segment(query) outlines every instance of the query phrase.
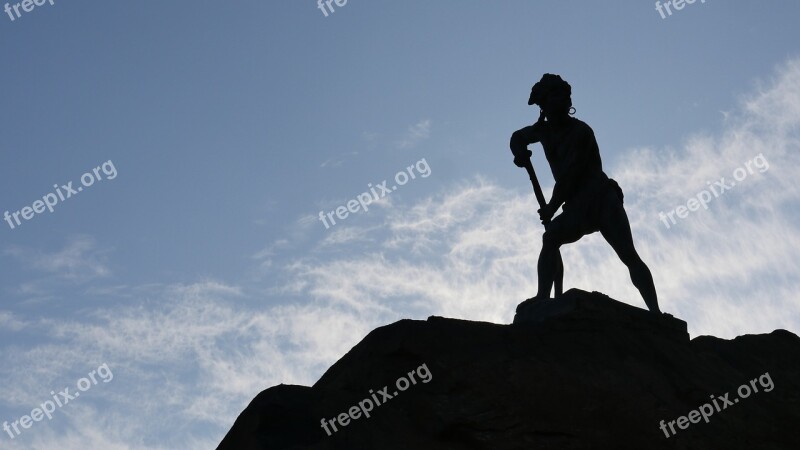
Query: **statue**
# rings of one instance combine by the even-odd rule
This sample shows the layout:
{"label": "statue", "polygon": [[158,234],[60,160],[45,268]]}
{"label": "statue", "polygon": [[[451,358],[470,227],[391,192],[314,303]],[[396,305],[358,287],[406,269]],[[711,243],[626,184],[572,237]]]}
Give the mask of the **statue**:
{"label": "statue", "polygon": [[[598,145],[592,129],[585,123],[571,116],[574,112],[571,97],[571,86],[558,75],[546,74],[532,87],[528,104],[540,107],[538,122],[513,133],[509,143],[517,167],[531,167],[528,171],[536,189],[537,185],[530,160],[532,153],[526,146],[540,142],[556,183],[549,203],[545,203],[541,197],[539,215],[545,229],[542,248],[537,264],[538,290],[537,295],[519,305],[518,311],[530,302],[549,298],[551,290],[556,282],[556,294],[560,295],[563,270],[559,249],[562,245],[578,241],[581,237],[599,231],[629,270],[632,282],[639,291],[651,313],[661,313],[651,272],[635,249],[629,222],[623,203],[623,192],[615,180],[609,178],[603,171]],[[563,212],[554,217],[560,206]]]}

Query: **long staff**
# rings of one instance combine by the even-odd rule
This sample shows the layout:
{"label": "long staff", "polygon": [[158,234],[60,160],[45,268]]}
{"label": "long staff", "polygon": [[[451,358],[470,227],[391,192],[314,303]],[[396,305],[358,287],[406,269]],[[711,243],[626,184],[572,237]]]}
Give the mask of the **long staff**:
{"label": "long staff", "polygon": [[[531,160],[527,160],[525,166],[530,178],[536,198],[540,208],[545,208],[546,204],[547,204],[542,190],[532,164]],[[559,249],[557,260],[554,284],[555,292],[555,298],[559,298],[563,292],[563,276],[564,272],[563,263],[560,251]],[[544,222],[545,227],[550,221],[549,219]]]}

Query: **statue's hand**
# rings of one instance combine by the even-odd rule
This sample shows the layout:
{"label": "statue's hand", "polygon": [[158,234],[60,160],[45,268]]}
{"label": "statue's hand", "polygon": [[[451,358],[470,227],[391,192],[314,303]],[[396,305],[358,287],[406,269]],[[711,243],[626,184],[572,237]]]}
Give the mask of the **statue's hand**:
{"label": "statue's hand", "polygon": [[541,208],[538,211],[541,220],[543,224],[549,222],[552,218],[555,213],[554,207],[553,209],[550,203]]}
{"label": "statue's hand", "polygon": [[532,152],[533,151],[525,149],[523,153],[517,154],[514,159],[514,164],[518,167],[524,167],[528,161],[529,161],[532,156]]}

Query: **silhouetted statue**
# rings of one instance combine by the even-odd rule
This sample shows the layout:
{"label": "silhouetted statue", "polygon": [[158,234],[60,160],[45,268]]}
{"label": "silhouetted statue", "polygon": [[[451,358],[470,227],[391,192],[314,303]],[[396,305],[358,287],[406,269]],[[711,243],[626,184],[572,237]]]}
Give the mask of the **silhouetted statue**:
{"label": "silhouetted statue", "polygon": [[[534,125],[523,128],[513,133],[510,143],[515,165],[522,168],[529,164],[532,153],[526,146],[537,142],[541,143],[555,182],[551,201],[538,211],[545,226],[542,249],[538,261],[538,293],[526,302],[549,298],[559,268],[560,246],[579,240],[583,236],[599,231],[629,270],[632,282],[639,291],[651,312],[660,313],[656,291],[650,270],[637,253],[633,241],[629,221],[623,205],[623,192],[617,183],[603,172],[599,148],[592,129],[585,123],[572,117],[571,86],[558,75],[546,74],[532,88],[528,104],[540,106],[540,118]],[[562,205],[562,214],[552,217]]]}

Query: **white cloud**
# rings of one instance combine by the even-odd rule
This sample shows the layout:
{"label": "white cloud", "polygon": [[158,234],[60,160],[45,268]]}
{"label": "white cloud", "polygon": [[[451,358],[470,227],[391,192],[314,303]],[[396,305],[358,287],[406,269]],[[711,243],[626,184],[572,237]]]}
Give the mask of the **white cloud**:
{"label": "white cloud", "polygon": [[320,244],[323,247],[351,244],[358,242],[372,242],[375,240],[369,236],[370,231],[377,229],[376,227],[343,226],[330,230],[323,239]]}
{"label": "white cloud", "polygon": [[240,288],[211,280],[197,284],[165,286],[160,294],[131,305],[100,309],[82,319],[53,318],[26,324],[9,313],[0,313],[0,329],[6,331],[36,333],[38,343],[29,347],[7,346],[0,348],[0,357],[5,363],[0,368],[0,399],[7,416],[17,418],[48,398],[49,391],[75,385],[75,381],[103,363],[107,363],[115,376],[111,382],[94,387],[73,404],[65,406],[52,421],[39,424],[18,438],[19,446],[34,445],[38,448],[154,448],[145,444],[155,436],[174,436],[158,444],[166,448],[196,449],[173,430],[192,429],[196,441],[204,440],[203,448],[213,448],[254,395],[266,387],[282,383],[312,384],[327,367],[381,322],[334,305],[317,304],[276,306],[268,308],[248,304]]}
{"label": "white cloud", "polygon": [[400,140],[396,142],[396,146],[401,149],[411,148],[417,145],[421,141],[429,138],[431,133],[431,126],[432,124],[430,119],[424,119],[409,127],[405,135]]}
{"label": "white cloud", "polygon": [[20,331],[26,327],[26,322],[16,317],[13,313],[6,311],[0,311],[0,330]]}
{"label": "white cloud", "polygon": [[99,249],[94,239],[88,236],[80,236],[71,237],[62,250],[50,253],[18,246],[12,246],[6,249],[4,253],[14,257],[34,269],[67,280],[80,282],[110,275],[111,271],[106,264],[105,250]]}
{"label": "white cloud", "polygon": [[70,237],[62,249],[54,252],[47,252],[34,248],[30,248],[14,245],[5,248],[3,254],[17,260],[22,267],[35,274],[35,278],[23,281],[18,286],[8,289],[13,295],[22,299],[22,304],[30,305],[43,303],[56,299],[61,298],[66,286],[87,286],[90,282],[109,278],[113,274],[107,263],[109,249],[100,248],[92,237],[83,235]]}
{"label": "white cloud", "polygon": [[354,151],[350,151],[352,152],[347,152],[339,155],[335,157],[327,159],[320,164],[320,168],[331,167],[333,168],[338,167],[342,167],[343,163],[350,157],[358,155],[358,152]]}

